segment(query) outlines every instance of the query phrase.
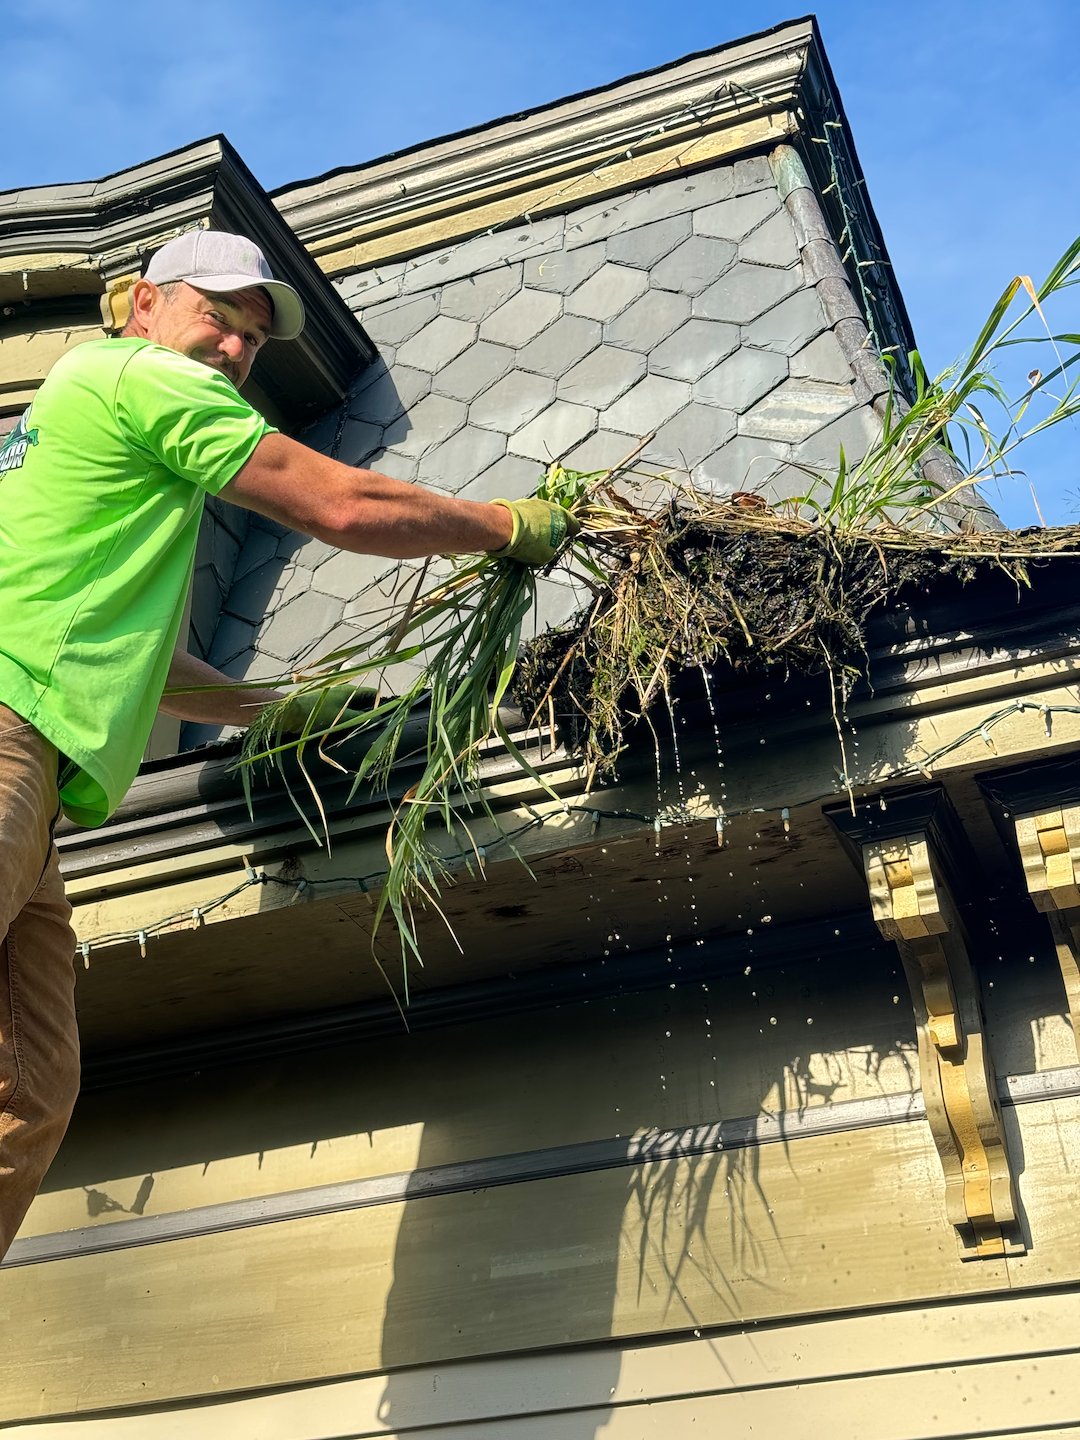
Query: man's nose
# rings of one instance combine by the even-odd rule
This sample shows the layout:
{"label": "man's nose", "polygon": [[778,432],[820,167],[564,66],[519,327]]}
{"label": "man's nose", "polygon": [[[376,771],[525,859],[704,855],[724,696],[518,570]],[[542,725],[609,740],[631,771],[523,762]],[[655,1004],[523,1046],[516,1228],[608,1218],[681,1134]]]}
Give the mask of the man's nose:
{"label": "man's nose", "polygon": [[227,332],[222,337],[220,347],[230,359],[238,361],[243,358],[245,351],[245,343],[243,337],[235,332]]}

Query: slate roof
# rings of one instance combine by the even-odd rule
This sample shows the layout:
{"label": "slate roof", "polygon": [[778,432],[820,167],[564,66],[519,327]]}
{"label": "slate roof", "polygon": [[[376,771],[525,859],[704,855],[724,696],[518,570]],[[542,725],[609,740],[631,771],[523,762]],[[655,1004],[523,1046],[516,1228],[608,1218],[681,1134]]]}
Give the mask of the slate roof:
{"label": "slate roof", "polygon": [[[806,490],[807,476],[790,461],[835,463],[841,443],[850,460],[876,435],[878,423],[855,378],[800,254],[799,237],[767,156],[751,156],[540,220],[341,278],[338,288],[378,347],[380,358],[360,375],[345,406],[301,438],[341,460],[476,500],[532,492],[547,461],[558,457],[579,470],[614,465],[654,430],[641,466],[720,494],[754,488],[773,500]],[[402,574],[394,562],[350,554],[286,533],[257,517],[251,524],[208,658],[236,677],[270,678],[355,638],[367,612],[384,604]],[[568,618],[583,598],[564,583],[546,581],[538,618],[539,626]],[[187,744],[211,733],[188,726]]]}

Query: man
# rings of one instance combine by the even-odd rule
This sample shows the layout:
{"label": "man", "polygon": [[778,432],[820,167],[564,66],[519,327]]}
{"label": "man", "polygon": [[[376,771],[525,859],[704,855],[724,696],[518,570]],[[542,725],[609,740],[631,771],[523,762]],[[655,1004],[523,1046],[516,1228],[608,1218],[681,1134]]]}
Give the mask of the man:
{"label": "man", "polygon": [[259,249],[241,236],[196,230],[164,245],[132,288],[130,318],[120,338],[86,342],[58,362],[0,453],[0,1255],[4,1255],[61,1141],[77,1094],[79,1063],[74,1008],[73,938],[51,833],[61,811],[83,825],[101,824],[118,805],[136,772],[158,707],[179,718],[243,726],[276,693],[239,690],[162,697],[164,689],[229,683],[224,675],[176,647],[207,492],[349,550],[395,558],[487,551],[539,565],[551,560],[569,531],[566,512],[540,501],[478,503],[450,498],[318,455],[268,426],[238,392],[264,342],[296,338],[304,324],[303,304],[292,288],[273,277]]}

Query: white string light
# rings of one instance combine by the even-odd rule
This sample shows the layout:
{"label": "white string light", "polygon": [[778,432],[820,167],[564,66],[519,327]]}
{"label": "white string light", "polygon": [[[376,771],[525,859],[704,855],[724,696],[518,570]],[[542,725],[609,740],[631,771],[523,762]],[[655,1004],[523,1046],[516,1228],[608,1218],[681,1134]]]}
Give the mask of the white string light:
{"label": "white string light", "polygon": [[[724,848],[728,824],[734,819],[776,813],[786,835],[791,834],[791,806],[753,806],[692,817],[683,812],[666,811],[653,816],[630,810],[605,810],[563,802],[559,809],[544,814],[527,805],[529,820],[483,845],[440,857],[446,867],[461,863],[475,879],[474,858],[479,858],[481,871],[491,851],[509,846],[522,834],[572,814],[581,814],[589,821],[590,837],[596,834],[602,821],[630,821],[651,826],[658,835],[666,826],[714,819],[717,846]],[[128,931],[108,933],[93,940],[76,941],[85,967],[89,968],[91,949],[136,942],[144,959],[150,938],[165,933],[174,933],[182,927],[200,928],[208,915],[254,885],[276,885],[294,890],[292,903],[320,887],[355,884],[361,893],[369,894],[369,886],[385,879],[385,869],[358,876],[336,876],[321,880],[302,877],[291,879],[256,869],[245,855],[245,879],[215,899]],[[890,781],[917,774],[931,782],[935,779],[932,764],[979,737],[997,753],[988,731],[1013,715],[1035,710],[1042,718],[1046,735],[1050,736],[1052,716],[1062,714],[1080,715],[1080,705],[1059,705],[1017,700],[997,710],[960,735],[919,759],[890,773]],[[843,785],[805,798],[796,803],[802,807],[841,797],[847,790]],[[880,796],[881,806],[885,809],[885,796]]]}

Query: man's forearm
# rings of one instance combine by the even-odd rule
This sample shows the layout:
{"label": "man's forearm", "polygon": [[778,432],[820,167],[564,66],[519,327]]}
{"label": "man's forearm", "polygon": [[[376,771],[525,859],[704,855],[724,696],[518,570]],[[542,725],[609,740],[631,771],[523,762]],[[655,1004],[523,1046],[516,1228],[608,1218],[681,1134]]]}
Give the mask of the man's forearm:
{"label": "man's forearm", "polygon": [[503,505],[460,499],[391,478],[375,471],[343,465],[281,435],[266,435],[244,467],[221,493],[221,498],[253,510],[297,530],[352,551],[398,559],[442,553],[467,553],[499,550],[510,542],[513,525],[511,514]]}
{"label": "man's forearm", "polygon": [[[185,651],[178,648],[174,653],[170,667],[166,690],[159,707],[162,712],[175,718],[197,722],[247,727],[262,706],[280,697],[280,692],[270,689],[258,689],[241,687],[227,675]],[[199,687],[225,687],[204,690]]]}

